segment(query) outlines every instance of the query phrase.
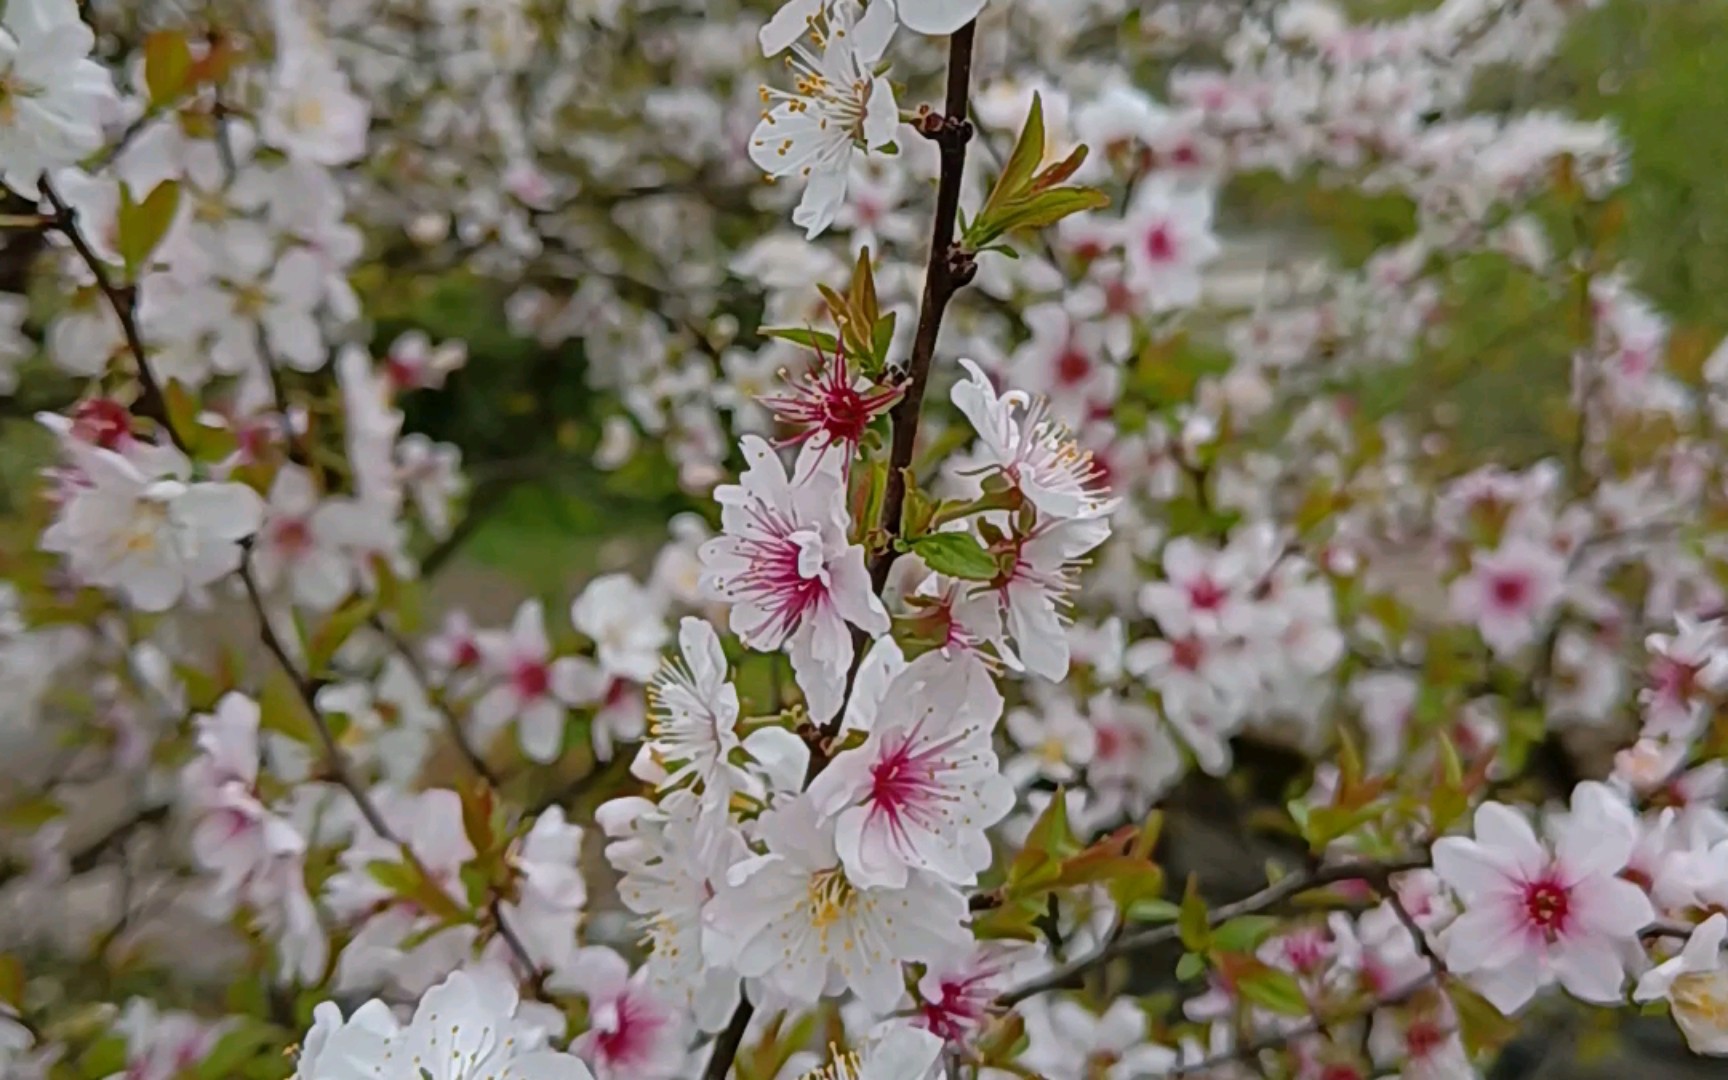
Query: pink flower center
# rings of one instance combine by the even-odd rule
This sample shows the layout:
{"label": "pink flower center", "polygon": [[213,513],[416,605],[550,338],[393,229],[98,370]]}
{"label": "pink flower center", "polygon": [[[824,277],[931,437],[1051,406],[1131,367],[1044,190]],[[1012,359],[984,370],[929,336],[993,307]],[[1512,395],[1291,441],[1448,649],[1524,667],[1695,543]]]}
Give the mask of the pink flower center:
{"label": "pink flower center", "polygon": [[546,696],[550,687],[550,673],[547,664],[535,661],[523,661],[517,665],[512,675],[512,679],[519,696],[525,699],[536,699]]}
{"label": "pink flower center", "polygon": [[957,736],[920,744],[916,726],[912,732],[888,735],[876,760],[870,767],[870,822],[884,821],[892,837],[904,840],[908,825],[926,829],[936,829],[942,826],[941,806],[950,798],[938,781],[938,773],[944,766],[942,756]]}
{"label": "pink flower center", "polygon": [[657,1011],[634,1000],[633,995],[627,991],[612,1002],[603,1003],[595,1011],[593,1021],[594,1040],[593,1045],[600,1059],[614,1067],[641,1068],[651,1062],[656,1052],[658,1039],[664,1026],[664,1019]]}
{"label": "pink flower center", "polygon": [[308,524],[303,518],[288,518],[280,521],[274,526],[273,535],[278,546],[288,557],[297,557],[305,554],[312,546],[312,535]]}
{"label": "pink flower center", "polygon": [[1423,1061],[1430,1057],[1446,1040],[1447,1033],[1430,1021],[1420,1020],[1410,1024],[1405,1033],[1405,1040],[1407,1052],[1411,1061]]}
{"label": "pink flower center", "polygon": [[390,382],[400,390],[410,390],[418,388],[421,384],[423,365],[417,361],[393,353],[386,358],[385,369]]}
{"label": "pink flower center", "polygon": [[1179,669],[1190,672],[1197,671],[1204,659],[1205,647],[1197,637],[1185,637],[1171,640],[1172,656],[1172,663]]}
{"label": "pink flower center", "polygon": [[94,398],[79,403],[73,412],[72,435],[82,440],[107,449],[116,449],[123,438],[131,434],[131,416],[126,407],[118,402],[103,398]]}
{"label": "pink flower center", "polygon": [[782,394],[761,396],[759,400],[781,421],[801,428],[787,443],[799,443],[820,435],[828,442],[855,444],[862,439],[870,422],[898,401],[901,391],[896,387],[871,387],[861,390],[854,387],[850,365],[844,352],[840,352],[790,386],[790,390]]}
{"label": "pink flower center", "polygon": [[1526,884],[1523,899],[1527,916],[1531,924],[1550,939],[1564,932],[1570,912],[1570,896],[1568,890],[1561,884],[1549,876]]}
{"label": "pink flower center", "polygon": [[1663,702],[1686,703],[1693,697],[1699,666],[1665,657],[1657,657],[1651,663],[1651,675],[1657,697]]}
{"label": "pink flower center", "polygon": [[992,996],[984,979],[981,975],[969,977],[952,977],[941,980],[939,999],[924,1002],[921,1011],[921,1023],[926,1029],[950,1042],[962,1042],[982,1026]]}
{"label": "pink flower center", "polygon": [[479,663],[481,658],[477,644],[471,639],[463,639],[455,645],[452,654],[452,661],[455,667],[462,668],[471,667]]}
{"label": "pink flower center", "polygon": [[1071,346],[1058,357],[1056,364],[1056,376],[1059,384],[1072,387],[1084,381],[1092,372],[1092,364],[1089,358],[1080,350]]}
{"label": "pink flower center", "polygon": [[1490,593],[1495,606],[1503,610],[1515,611],[1520,610],[1525,606],[1530,592],[1530,582],[1527,576],[1520,574],[1495,575],[1490,584]]}
{"label": "pink flower center", "polygon": [[1191,605],[1197,610],[1214,612],[1221,608],[1228,595],[1227,591],[1209,578],[1202,577],[1188,585],[1187,590]]}
{"label": "pink flower center", "polygon": [[1150,229],[1145,238],[1145,250],[1152,262],[1163,263],[1175,261],[1177,254],[1177,245],[1168,224],[1160,224]]}
{"label": "pink flower center", "polygon": [[1100,725],[1095,730],[1095,757],[1101,760],[1110,760],[1116,758],[1123,750],[1125,743],[1121,733],[1117,728],[1107,725]]}
{"label": "pink flower center", "polygon": [[768,504],[756,503],[749,508],[754,519],[751,534],[738,539],[738,551],[750,562],[748,568],[726,584],[732,599],[754,603],[769,615],[763,636],[778,641],[797,629],[806,614],[825,601],[830,589],[825,569],[820,534],[814,528],[801,528],[784,513]]}

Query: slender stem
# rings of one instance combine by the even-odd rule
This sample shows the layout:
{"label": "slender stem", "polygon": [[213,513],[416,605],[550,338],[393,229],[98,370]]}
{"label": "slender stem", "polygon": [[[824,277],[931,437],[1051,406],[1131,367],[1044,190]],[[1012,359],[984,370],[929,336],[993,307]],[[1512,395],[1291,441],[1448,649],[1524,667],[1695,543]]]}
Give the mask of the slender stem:
{"label": "slender stem", "polygon": [[[1428,866],[1426,857],[1386,862],[1353,861],[1287,877],[1241,900],[1215,908],[1209,915],[1209,925],[1215,927],[1240,916],[1260,913],[1278,906],[1304,892],[1347,881],[1362,880],[1385,884],[1392,875]],[[1166,924],[1108,941],[1087,955],[1009,990],[996,999],[998,1007],[1008,1008],[1039,994],[1077,984],[1091,970],[1120,957],[1178,940],[1180,933],[1176,924]]]}
{"label": "slender stem", "polygon": [[313,678],[301,672],[274,628],[251,565],[249,551],[238,572],[257,621],[261,639],[293,686],[309,715],[323,748],[327,767],[333,778],[355,801],[363,818],[376,835],[398,846],[401,842],[386,822],[370,795],[354,774],[317,700],[319,685]]}
{"label": "slender stem", "polygon": [[[967,146],[975,132],[967,118],[976,23],[968,23],[951,37],[943,114],[927,114],[920,123],[919,132],[939,145],[940,173],[925,279],[914,342],[907,366],[905,390],[890,414],[892,438],[884,498],[878,525],[884,544],[870,563],[873,592],[881,597],[898,554],[893,543],[901,535],[908,480],[920,424],[922,406],[933,365],[942,320],[952,296],[976,276],[974,258],[955,243],[955,236]],[[849,697],[869,643],[866,634],[853,628],[854,655],[845,695]],[[823,727],[822,736],[831,740],[839,731],[845,713],[844,707]],[[812,753],[811,778],[826,764],[820,753]]]}
{"label": "slender stem", "polygon": [[54,211],[54,227],[66,237],[93,277],[98,287],[119,321],[128,347],[135,359],[137,375],[143,391],[133,406],[134,412],[154,421],[163,428],[174,445],[189,457],[193,456],[190,446],[171,421],[162,386],[149,366],[145,346],[137,324],[135,308],[135,292],[131,286],[118,286],[111,280],[106,266],[77,228],[77,211],[63,200],[47,177],[43,175],[38,188]]}
{"label": "slender stem", "polygon": [[[273,627],[252,567],[249,551],[238,572],[257,621],[261,640],[288,678],[309,714],[324,751],[326,766],[332,777],[354,800],[363,819],[375,834],[398,848],[404,859],[424,872],[415,853],[389,826],[376,804],[354,773],[317,701],[319,684],[313,677],[301,672]],[[490,911],[502,938],[537,990],[541,972],[521,939],[508,924],[501,909],[494,903]]]}
{"label": "slender stem", "polygon": [[967,117],[976,23],[968,23],[951,37],[944,116],[927,116],[919,130],[940,147],[940,173],[926,274],[915,338],[908,364],[906,390],[891,412],[892,446],[880,526],[888,542],[871,563],[872,584],[880,595],[897,555],[892,542],[901,531],[907,486],[906,470],[911,467],[922,405],[932,368],[938,336],[947,306],[957,290],[970,282],[977,269],[972,257],[954,244],[967,146],[974,132]]}
{"label": "slender stem", "polygon": [[369,619],[369,625],[389,642],[417,682],[428,701],[440,715],[454,744],[466,763],[474,773],[495,789],[500,786],[499,778],[467,738],[460,719],[451,708],[441,692],[434,687],[424,665],[410,643],[376,615]]}
{"label": "slender stem", "polygon": [[754,1004],[746,996],[741,999],[726,1028],[716,1039],[713,1051],[703,1075],[703,1080],[725,1080],[741,1046],[744,1035],[754,1012]]}
{"label": "slender stem", "polygon": [[1311,1036],[1325,1034],[1328,1029],[1357,1016],[1368,1016],[1379,1009],[1405,1003],[1436,982],[1436,974],[1428,972],[1398,990],[1376,997],[1361,1008],[1330,1017],[1317,1017],[1296,1027],[1248,1043],[1229,1051],[1172,1069],[1163,1074],[1166,1080],[1202,1075],[1232,1064],[1250,1063],[1262,1053],[1283,1048],[1292,1043]]}

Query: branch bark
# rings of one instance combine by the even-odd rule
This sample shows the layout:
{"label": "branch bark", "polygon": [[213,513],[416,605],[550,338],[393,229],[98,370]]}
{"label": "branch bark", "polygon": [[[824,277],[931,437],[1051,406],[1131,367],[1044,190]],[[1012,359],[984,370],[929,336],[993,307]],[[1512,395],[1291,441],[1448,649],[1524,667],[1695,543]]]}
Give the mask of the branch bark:
{"label": "branch bark", "polygon": [[926,114],[919,126],[920,133],[939,144],[940,174],[927,268],[913,348],[908,364],[906,390],[891,412],[892,445],[880,526],[888,542],[871,562],[872,587],[881,595],[897,556],[892,540],[899,539],[907,490],[906,472],[911,466],[922,406],[932,368],[937,341],[945,311],[954,294],[976,275],[975,259],[954,243],[967,146],[974,132],[967,115],[976,23],[968,23],[951,37],[944,114]]}
{"label": "branch bark", "polygon": [[[1392,875],[1429,866],[1429,859],[1423,857],[1387,862],[1353,861],[1289,876],[1241,900],[1215,908],[1209,915],[1209,925],[1215,927],[1240,916],[1262,913],[1283,904],[1301,893],[1352,880],[1366,880],[1384,887]],[[1115,959],[1177,940],[1180,934],[1174,923],[1145,929],[1107,942],[1087,955],[998,996],[996,1006],[1010,1008],[1038,994],[1078,984],[1088,972]]]}
{"label": "branch bark", "polygon": [[132,405],[133,412],[157,423],[181,452],[192,458],[191,447],[170,420],[164,390],[147,363],[145,346],[136,320],[134,288],[129,285],[122,287],[114,283],[103,260],[96,254],[77,227],[77,211],[63,200],[47,177],[43,175],[38,188],[54,211],[54,228],[66,237],[95,280],[97,286],[118,319],[129,350],[134,354],[137,377],[141,386],[140,396]]}

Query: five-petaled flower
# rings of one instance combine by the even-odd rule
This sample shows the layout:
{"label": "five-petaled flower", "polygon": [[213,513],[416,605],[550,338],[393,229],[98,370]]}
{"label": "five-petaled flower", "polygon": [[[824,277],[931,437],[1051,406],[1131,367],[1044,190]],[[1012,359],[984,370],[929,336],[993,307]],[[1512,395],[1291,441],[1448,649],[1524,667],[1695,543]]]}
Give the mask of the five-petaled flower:
{"label": "five-petaled flower", "polygon": [[1464,912],[1440,934],[1439,946],[1449,968],[1467,979],[1502,1012],[1512,1012],[1527,1003],[1540,988],[1557,979],[1571,994],[1589,1002],[1620,1002],[1626,973],[1626,949],[1656,916],[1649,899],[1639,887],[1619,877],[1637,839],[1636,821],[1624,799],[1605,785],[1588,781],[1574,790],[1570,813],[1549,819],[1546,830],[1553,843],[1544,845],[1523,815],[1499,802],[1484,803],[1475,813],[1475,838],[1446,837],[1434,843],[1434,869],[1463,902]]}

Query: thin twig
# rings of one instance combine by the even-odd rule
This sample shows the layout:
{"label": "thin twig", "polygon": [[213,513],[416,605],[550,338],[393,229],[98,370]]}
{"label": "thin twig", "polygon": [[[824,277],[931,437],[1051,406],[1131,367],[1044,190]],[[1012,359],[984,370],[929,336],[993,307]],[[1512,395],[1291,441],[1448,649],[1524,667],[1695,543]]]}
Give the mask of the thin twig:
{"label": "thin twig", "polygon": [[354,799],[362,816],[375,834],[389,842],[400,846],[401,842],[386,822],[370,795],[354,774],[317,700],[320,684],[312,677],[301,672],[274,628],[251,564],[251,555],[249,550],[238,571],[257,621],[261,640],[290,682],[307,710],[324,751],[325,763],[333,779]]}
{"label": "thin twig", "polygon": [[938,336],[947,306],[957,290],[970,282],[976,273],[976,261],[954,243],[967,146],[974,132],[967,118],[976,24],[970,22],[951,37],[944,114],[924,116],[919,131],[939,145],[941,166],[927,267],[915,338],[908,366],[905,392],[891,413],[892,445],[880,525],[887,542],[871,563],[872,584],[880,596],[897,555],[893,542],[900,534],[907,488],[906,470],[911,467],[922,405],[932,368]]}
{"label": "thin twig", "polygon": [[1355,1017],[1369,1015],[1380,1009],[1405,1003],[1436,982],[1435,973],[1428,972],[1399,990],[1373,998],[1365,1007],[1329,1017],[1317,1017],[1292,1029],[1267,1036],[1226,1052],[1169,1070],[1162,1075],[1168,1080],[1198,1075],[1233,1064],[1249,1063],[1265,1052],[1281,1049],[1296,1041],[1316,1035],[1324,1035],[1327,1030]]}
{"label": "thin twig", "polygon": [[[1208,914],[1209,925],[1215,927],[1240,916],[1260,913],[1279,906],[1299,894],[1339,883],[1356,880],[1384,883],[1395,874],[1426,867],[1429,861],[1425,857],[1383,862],[1359,861],[1338,864],[1310,872],[1291,875],[1241,900],[1215,908]],[[1181,933],[1175,924],[1167,924],[1124,935],[1104,944],[1089,954],[1008,991],[996,998],[998,1007],[1008,1008],[1039,994],[1077,984],[1091,970],[1120,957],[1178,940]]]}
{"label": "thin twig", "polygon": [[460,719],[450,707],[440,690],[434,687],[428,673],[412,645],[378,616],[374,615],[368,621],[370,626],[388,642],[418,683],[424,696],[440,715],[454,744],[472,771],[494,789],[500,786],[499,778],[469,741]]}
{"label": "thin twig", "polygon": [[[353,799],[366,823],[377,836],[397,847],[406,861],[427,876],[417,855],[390,827],[370,795],[353,772],[317,700],[319,684],[315,678],[300,671],[275,630],[251,565],[249,548],[238,572],[255,615],[262,641],[289,680],[307,710],[324,750],[325,764],[332,777]],[[520,938],[508,924],[501,910],[494,905],[491,911],[501,936],[537,990],[542,973]]]}
{"label": "thin twig", "polygon": [[40,192],[55,212],[54,228],[67,238],[92,275],[98,287],[119,321],[129,350],[133,353],[138,377],[142,391],[132,411],[155,422],[164,429],[175,446],[189,457],[193,456],[191,447],[171,421],[163,388],[149,367],[146,350],[136,319],[134,289],[130,286],[120,287],[113,282],[103,261],[94,251],[77,227],[77,211],[63,200],[47,177],[43,176],[39,183]]}
{"label": "thin twig", "polygon": [[745,1032],[754,1013],[754,1004],[744,995],[735,1010],[725,1030],[716,1038],[713,1051],[703,1074],[703,1080],[725,1080],[741,1046]]}
{"label": "thin twig", "polygon": [[1389,887],[1385,890],[1387,902],[1412,939],[1412,943],[1427,962],[1431,970],[1438,978],[1447,972],[1446,964],[1428,940],[1426,934],[1405,905],[1395,889]]}

